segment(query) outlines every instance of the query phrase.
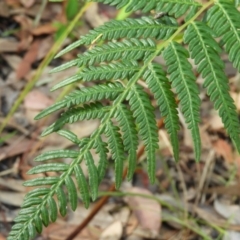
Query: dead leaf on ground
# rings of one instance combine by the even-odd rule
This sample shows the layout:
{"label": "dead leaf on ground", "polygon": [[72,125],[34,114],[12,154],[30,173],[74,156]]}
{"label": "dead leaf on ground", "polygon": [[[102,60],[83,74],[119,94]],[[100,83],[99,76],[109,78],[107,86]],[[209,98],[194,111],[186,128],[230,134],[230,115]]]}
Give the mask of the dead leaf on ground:
{"label": "dead leaf on ground", "polygon": [[21,141],[19,142],[14,143],[8,146],[1,147],[0,157],[0,161],[6,159],[6,158],[15,156],[23,153],[30,150],[32,145],[32,144],[36,144],[36,142],[34,142],[31,140],[25,139],[21,139]]}
{"label": "dead leaf on ground", "polygon": [[101,235],[100,240],[120,240],[123,232],[123,227],[121,222],[119,221],[117,221],[113,223],[104,230]]}
{"label": "dead leaf on ground", "polygon": [[22,205],[24,197],[25,197],[25,193],[19,193],[4,191],[1,190],[0,198],[0,202],[2,202],[2,203],[17,207],[20,207]]}
{"label": "dead leaf on ground", "polygon": [[40,42],[37,40],[35,41],[34,41],[23,58],[17,69],[16,74],[17,78],[19,79],[23,78],[28,74],[31,69],[31,65],[34,63],[37,58],[38,54],[38,50]]}
{"label": "dead leaf on ground", "polygon": [[240,206],[238,205],[231,205],[227,203],[222,202],[216,199],[214,202],[214,207],[215,209],[220,215],[229,220],[229,223],[234,224],[240,224]]}
{"label": "dead leaf on ground", "polygon": [[[5,1],[1,1],[0,4],[0,15],[1,17],[5,17],[5,18],[9,17],[10,14],[8,5],[7,4]],[[1,47],[1,43],[0,45]]]}
{"label": "dead leaf on ground", "polygon": [[231,92],[230,94],[233,99],[238,111],[240,111],[240,93]]}
{"label": "dead leaf on ground", "polygon": [[[128,204],[136,216],[142,229],[144,229],[150,231],[153,237],[153,235],[157,236],[161,225],[161,207],[157,202],[152,199],[142,197],[138,196],[128,196],[124,199]],[[128,189],[128,193],[129,192],[137,194],[145,194],[151,196],[152,194],[151,192],[145,189],[135,187]]]}
{"label": "dead leaf on ground", "polygon": [[0,186],[2,186],[9,189],[10,190],[12,190],[20,192],[26,192],[26,187],[23,186],[23,181],[19,179],[7,178],[0,178]]}
{"label": "dead leaf on ground", "polygon": [[33,6],[33,5],[35,2],[35,0],[20,0],[21,3],[24,7],[29,8],[32,6]]}
{"label": "dead leaf on ground", "polygon": [[217,131],[224,128],[224,126],[221,119],[217,113],[218,112],[214,112],[214,113],[213,117],[212,115],[210,121],[208,121],[209,125],[210,126],[212,130]]}
{"label": "dead leaf on ground", "polygon": [[[47,239],[50,240],[65,240],[66,238],[76,227],[75,225],[72,225],[64,223],[53,223],[43,230],[42,236]],[[99,234],[96,234],[96,232],[98,232],[96,228],[92,227],[90,228],[88,227],[83,229],[73,240],[95,240],[99,239]]]}
{"label": "dead leaf on ground", "polygon": [[17,52],[19,49],[19,42],[15,40],[6,38],[0,38],[0,53],[3,52]]}
{"label": "dead leaf on ground", "polygon": [[38,26],[37,27],[32,29],[31,32],[34,36],[37,36],[45,34],[52,34],[56,32],[57,28],[51,23],[46,23],[48,24],[45,24]]}
{"label": "dead leaf on ground", "polygon": [[224,140],[220,139],[219,139],[213,143],[213,146],[216,153],[221,156],[229,163],[233,162],[233,155],[231,146]]}
{"label": "dead leaf on ground", "polygon": [[53,104],[53,100],[48,97],[43,93],[40,91],[36,89],[35,89],[28,93],[29,94],[25,97],[24,102],[24,107],[28,109],[38,110],[42,110],[48,107]]}
{"label": "dead leaf on ground", "polygon": [[0,232],[0,240],[6,240],[6,239]]}

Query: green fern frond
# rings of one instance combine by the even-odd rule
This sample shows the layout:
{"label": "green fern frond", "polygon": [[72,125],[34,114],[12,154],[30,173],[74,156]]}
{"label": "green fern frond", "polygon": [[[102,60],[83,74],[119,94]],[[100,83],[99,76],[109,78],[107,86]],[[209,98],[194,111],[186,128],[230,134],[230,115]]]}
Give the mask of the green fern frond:
{"label": "green fern frond", "polygon": [[129,78],[133,75],[138,71],[139,71],[139,66],[138,62],[134,61],[125,61],[123,62],[115,62],[108,64],[101,65],[97,67],[91,66],[87,68],[84,68],[80,74],[79,74],[81,77],[83,81],[105,80],[113,80]]}
{"label": "green fern frond", "polygon": [[121,185],[122,181],[123,172],[124,160],[125,160],[123,144],[122,142],[121,135],[119,132],[119,129],[116,125],[115,127],[111,121],[107,124],[107,125],[105,129],[105,133],[108,138],[108,145],[113,159],[115,163],[115,183],[116,189],[119,189]]}
{"label": "green fern frond", "polygon": [[127,6],[126,11],[127,12],[141,10],[144,12],[148,12],[152,10],[160,11],[165,12],[171,15],[175,15],[175,17],[179,17],[186,13],[187,9],[188,11],[190,7],[197,7],[201,6],[201,4],[192,0],[140,0],[142,1],[136,0],[131,0],[133,1],[125,0],[96,0],[96,2],[100,2],[111,5],[118,7],[116,8],[121,8]]}
{"label": "green fern frond", "polygon": [[53,132],[55,132],[59,130],[67,123],[73,123],[79,121],[92,119],[96,119],[99,118],[100,120],[109,109],[108,107],[103,107],[102,103],[97,102],[99,103],[90,103],[89,105],[85,105],[82,107],[71,108],[65,112],[59,117],[57,121],[48,127],[42,132],[42,136],[44,136],[48,135]]}
{"label": "green fern frond", "polygon": [[89,185],[91,190],[92,196],[92,200],[95,201],[98,195],[98,186],[99,182],[98,177],[98,172],[93,159],[92,155],[89,150],[85,155],[84,154],[86,164],[88,169],[89,177]]}
{"label": "green fern frond", "polygon": [[217,36],[221,38],[222,42],[229,56],[230,61],[233,62],[233,66],[240,72],[240,21],[239,14],[238,10],[234,7],[234,3],[230,1],[222,0],[218,0],[215,4],[215,6],[210,9],[207,14],[207,19],[209,26],[213,29]]}
{"label": "green fern frond", "polygon": [[155,154],[156,149],[158,149],[158,130],[154,114],[154,109],[149,98],[147,94],[140,85],[135,85],[131,90],[127,98],[128,102],[129,100],[130,107],[139,129],[139,133],[143,141],[144,141],[145,149],[147,156],[148,171],[149,177],[151,182],[154,183],[155,179],[155,169],[156,169],[155,165],[156,161]]}
{"label": "green fern frond", "polygon": [[104,177],[108,166],[107,151],[108,153],[107,144],[104,142],[103,142],[101,137],[99,136],[95,141],[93,148],[97,151],[96,152],[99,156],[99,161],[97,169],[98,175],[99,183],[100,185],[100,183]]}
{"label": "green fern frond", "polygon": [[99,101],[104,99],[108,99],[112,100],[114,99],[125,90],[121,83],[117,82],[118,83],[111,83],[98,85],[91,87],[87,88],[83,88],[80,90],[76,90],[69,94],[69,95],[65,96],[65,99],[52,105],[44,110],[35,117],[36,121],[52,113],[67,107],[68,108],[81,104],[83,104],[87,103],[91,101]]}
{"label": "green fern frond", "polygon": [[[129,19],[118,21],[120,20],[113,20],[104,24],[104,25],[90,31],[90,33],[84,36],[79,40],[73,43],[61,51],[56,55],[56,58],[82,45],[88,45],[95,44],[102,40],[105,41],[117,40],[123,38],[141,38],[139,37],[148,38],[154,38],[158,40],[161,39],[166,39],[174,33],[177,29],[176,23],[169,24],[165,24],[160,20],[156,20],[149,17],[143,17],[140,19]],[[77,65],[77,60],[73,60],[69,62],[55,68],[50,72],[58,72]]]}
{"label": "green fern frond", "polygon": [[167,130],[170,136],[172,146],[175,160],[178,160],[179,150],[179,142],[177,133],[179,129],[179,121],[177,109],[177,105],[175,100],[174,95],[170,88],[169,80],[167,79],[166,74],[162,69],[160,65],[153,63],[154,64],[149,64],[148,68],[143,76],[149,88],[154,95],[154,97],[157,101],[161,113],[164,118],[164,123]]}
{"label": "green fern frond", "polygon": [[168,67],[168,72],[170,76],[170,80],[177,93],[181,106],[181,111],[182,111],[189,129],[190,129],[194,144],[195,154],[196,159],[199,160],[201,151],[201,143],[199,130],[198,123],[200,122],[200,118],[199,114],[200,110],[200,104],[201,102],[199,96],[198,97],[199,91],[196,82],[196,78],[193,73],[191,64],[189,63],[187,59],[189,55],[187,50],[179,44],[175,42],[170,42],[168,47],[164,50],[163,55],[164,58]]}
{"label": "green fern frond", "polygon": [[122,59],[127,60],[135,60],[144,59],[150,55],[152,53],[156,51],[156,46],[154,41],[149,38],[145,39],[140,39],[133,38],[129,39],[124,39],[123,41],[119,42],[108,42],[108,43],[101,46],[97,46],[81,55],[79,55],[78,60],[78,67],[85,65],[93,65],[97,63],[114,61]]}
{"label": "green fern frond", "polygon": [[200,22],[193,22],[188,28],[185,33],[184,37],[184,41],[189,44],[189,49],[191,56],[194,60],[196,65],[198,65],[198,70],[202,75],[205,80],[204,85],[207,89],[207,92],[214,104],[214,108],[219,111],[220,116],[228,133],[237,147],[238,151],[240,151],[240,127],[237,113],[236,112],[236,108],[230,95],[229,90],[228,79],[224,72],[224,64],[219,55],[221,49],[211,35],[211,29],[206,25]]}
{"label": "green fern frond", "polygon": [[128,152],[128,171],[127,176],[128,180],[131,180],[135,171],[136,167],[136,163],[137,155],[136,153],[138,144],[138,140],[136,127],[134,123],[134,119],[130,110],[124,105],[120,105],[117,111],[116,110],[116,115],[114,116],[118,122],[121,130],[123,132],[122,136],[124,148],[125,151]]}

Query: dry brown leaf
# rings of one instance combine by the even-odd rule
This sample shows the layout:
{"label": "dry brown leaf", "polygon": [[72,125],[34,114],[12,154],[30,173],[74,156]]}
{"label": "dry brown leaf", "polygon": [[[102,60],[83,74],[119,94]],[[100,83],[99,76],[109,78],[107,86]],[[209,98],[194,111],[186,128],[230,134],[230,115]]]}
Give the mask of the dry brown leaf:
{"label": "dry brown leaf", "polygon": [[32,145],[36,144],[36,142],[31,140],[26,139],[22,139],[20,142],[17,142],[12,144],[8,146],[1,147],[0,157],[0,161],[5,159],[9,157],[12,157],[23,153],[30,150]]}
{"label": "dry brown leaf", "polygon": [[216,153],[221,156],[228,162],[232,162],[233,160],[233,155],[231,146],[224,140],[220,139],[217,140],[217,141],[213,143],[213,146]]}
{"label": "dry brown leaf", "polygon": [[24,104],[25,108],[29,109],[38,110],[42,110],[49,106],[53,104],[53,100],[48,97],[40,91],[36,89],[29,92],[29,94],[25,97],[24,102]]}
{"label": "dry brown leaf", "polygon": [[[37,60],[40,60],[45,57],[51,48],[54,42],[54,39],[52,35],[48,36],[50,37],[47,37],[40,41],[39,47],[38,50]],[[48,77],[49,75],[49,70],[47,73]],[[55,75],[54,73],[53,75]]]}
{"label": "dry brown leaf", "polygon": [[51,23],[46,23],[48,24],[41,25],[31,30],[31,33],[36,36],[42,35],[45,34],[51,34],[56,32],[57,28]]}
{"label": "dry brown leaf", "polygon": [[20,39],[21,40],[19,44],[19,50],[24,50],[29,48],[30,44],[33,40],[33,37],[30,31],[32,27],[32,20],[25,15],[18,15],[14,17],[14,20],[18,22],[21,26],[21,27],[20,31],[17,32],[18,36]]}
{"label": "dry brown leaf", "polygon": [[240,93],[231,92],[230,94],[234,101],[238,111],[240,111]]}
{"label": "dry brown leaf", "polygon": [[[13,70],[17,70],[18,67],[22,60],[22,58],[17,55],[9,54],[5,54],[3,55],[2,55],[4,59],[9,65]],[[1,46],[1,42],[0,44]]]}
{"label": "dry brown leaf", "polygon": [[0,53],[3,52],[17,52],[19,49],[19,42],[15,40],[4,38],[0,38]]}
{"label": "dry brown leaf", "polygon": [[0,240],[6,240],[6,239],[0,232]]}
{"label": "dry brown leaf", "polygon": [[[66,238],[76,227],[75,225],[71,225],[64,223],[52,223],[51,225],[44,229],[42,235],[45,238],[43,239],[54,240],[65,240]],[[90,231],[88,228],[86,228],[82,231],[72,240],[90,240],[99,239],[90,233],[93,232],[96,232],[91,227],[91,232]]]}
{"label": "dry brown leaf", "polygon": [[20,0],[21,3],[24,7],[29,8],[32,6],[33,6],[33,5],[35,2],[35,0]]}
{"label": "dry brown leaf", "polygon": [[16,72],[17,78],[19,79],[23,78],[28,74],[31,69],[31,65],[34,63],[37,58],[38,54],[38,50],[40,42],[37,40],[35,41],[34,41],[27,52],[22,60],[22,61],[18,67],[17,71]]}
{"label": "dry brown leaf", "polygon": [[26,192],[26,187],[23,186],[23,181],[19,179],[7,178],[0,178],[0,185],[11,190],[17,191],[20,192]]}
{"label": "dry brown leaf", "polygon": [[122,223],[119,221],[115,221],[117,222],[114,222],[103,231],[101,235],[100,240],[117,240],[121,239],[121,238],[123,231]]}
{"label": "dry brown leaf", "polygon": [[[142,229],[149,230],[152,234],[152,236],[157,236],[161,225],[161,207],[157,202],[152,199],[142,197],[138,196],[127,196],[125,199],[128,204],[133,211],[137,218]],[[145,194],[151,196],[152,194],[151,192],[145,189],[135,187],[128,189],[128,193],[129,192],[137,194]]]}
{"label": "dry brown leaf", "polygon": [[212,130],[216,131],[224,128],[224,126],[221,119],[217,113],[218,112],[214,112],[214,114],[211,118],[209,122],[208,122],[210,127],[211,127]]}
{"label": "dry brown leaf", "polygon": [[3,191],[1,190],[0,198],[0,202],[7,204],[12,206],[19,207],[22,205],[25,194],[26,193],[18,193]]}

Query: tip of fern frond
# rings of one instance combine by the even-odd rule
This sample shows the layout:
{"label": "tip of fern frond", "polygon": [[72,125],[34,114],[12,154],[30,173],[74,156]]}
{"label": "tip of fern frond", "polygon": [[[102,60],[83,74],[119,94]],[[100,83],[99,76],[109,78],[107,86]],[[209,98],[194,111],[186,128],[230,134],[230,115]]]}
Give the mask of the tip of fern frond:
{"label": "tip of fern frond", "polygon": [[65,52],[61,51],[59,53],[54,56],[54,59],[61,57],[64,53]]}

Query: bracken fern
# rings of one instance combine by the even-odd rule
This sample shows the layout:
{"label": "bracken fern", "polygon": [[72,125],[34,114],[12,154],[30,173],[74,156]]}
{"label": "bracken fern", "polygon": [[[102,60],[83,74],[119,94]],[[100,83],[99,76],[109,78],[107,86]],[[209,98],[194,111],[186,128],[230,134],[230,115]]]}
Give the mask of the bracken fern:
{"label": "bracken fern", "polygon": [[[135,11],[139,10],[150,15],[139,19],[128,19],[119,21],[113,20],[93,30],[60,52],[57,57],[84,44],[88,49],[76,59],[55,68],[52,72],[61,71],[76,65],[80,68],[76,74],[56,85],[52,90],[60,88],[78,81],[100,81],[96,85],[73,91],[62,100],[42,111],[35,119],[40,119],[56,111],[65,109],[58,119],[42,133],[43,136],[55,132],[73,142],[79,149],[78,151],[70,150],[52,151],[41,154],[34,160],[42,163],[30,170],[29,174],[52,172],[60,172],[57,176],[36,178],[25,182],[25,186],[37,187],[26,195],[22,207],[9,235],[8,240],[26,240],[34,238],[37,232],[41,232],[43,227],[57,220],[58,210],[62,216],[66,215],[68,201],[71,209],[75,210],[78,202],[77,187],[80,192],[82,200],[87,208],[91,199],[96,200],[98,193],[98,187],[105,174],[108,165],[107,154],[109,150],[115,165],[115,178],[116,188],[120,187],[126,157],[128,161],[128,179],[131,179],[136,167],[137,149],[140,138],[145,146],[149,178],[153,184],[155,177],[155,152],[158,147],[158,131],[153,108],[149,96],[137,80],[144,80],[153,95],[164,119],[165,127],[169,135],[175,160],[179,158],[179,142],[178,138],[179,122],[175,93],[179,101],[182,112],[193,139],[196,160],[200,160],[201,144],[198,125],[200,121],[200,103],[199,92],[194,72],[188,59],[192,58],[204,80],[203,85],[220,116],[228,133],[239,152],[240,150],[240,128],[235,106],[229,92],[228,79],[224,72],[224,64],[220,57],[221,51],[226,51],[234,67],[240,71],[240,14],[231,0],[211,0],[204,4],[191,0],[96,0],[99,2],[115,6],[119,8],[126,7],[126,11]],[[96,118],[100,120],[100,126],[87,138],[79,139],[76,134],[63,128],[65,124]],[[69,158],[73,161],[69,164],[57,162],[43,163],[46,161],[61,158]],[[155,62],[155,58],[160,55],[164,57],[167,69]],[[90,177],[86,178],[80,165],[84,160]],[[151,15],[152,11],[166,13],[159,19],[154,19]],[[91,150],[95,151],[99,157],[98,166],[94,162]],[[177,21],[179,17],[184,18],[183,24],[179,26]]]}

